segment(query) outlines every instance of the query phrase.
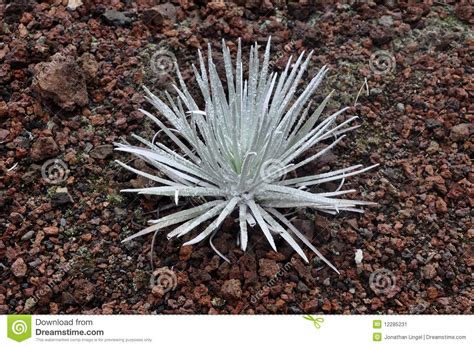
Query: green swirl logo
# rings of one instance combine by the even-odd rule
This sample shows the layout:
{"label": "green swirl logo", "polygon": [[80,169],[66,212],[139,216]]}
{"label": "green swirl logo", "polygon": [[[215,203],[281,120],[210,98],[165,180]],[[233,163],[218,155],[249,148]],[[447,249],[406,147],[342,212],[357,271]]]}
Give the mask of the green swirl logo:
{"label": "green swirl logo", "polygon": [[7,337],[15,341],[20,342],[24,341],[32,336],[32,332],[31,315],[7,315]]}

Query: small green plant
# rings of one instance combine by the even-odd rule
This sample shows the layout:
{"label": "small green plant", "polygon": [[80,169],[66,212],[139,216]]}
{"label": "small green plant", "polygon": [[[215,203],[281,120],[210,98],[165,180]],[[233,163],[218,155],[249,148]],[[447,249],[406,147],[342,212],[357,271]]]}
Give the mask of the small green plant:
{"label": "small green plant", "polygon": [[[311,59],[311,53],[304,59],[304,53],[294,62],[290,59],[282,73],[269,72],[270,50],[270,39],[266,47],[262,64],[259,60],[257,43],[250,51],[248,79],[244,79],[240,39],[234,71],[229,48],[223,43],[227,91],[220,79],[209,48],[207,63],[199,50],[199,70],[192,66],[205,103],[202,110],[191,95],[177,67],[179,86],[174,86],[177,94],[176,101],[166,92],[166,102],[145,89],[148,100],[167,121],[168,125],[147,111],[141,109],[177,147],[177,151],[161,142],[149,141],[137,135],[132,135],[146,147],[117,143],[116,150],[134,154],[156,169],[159,174],[155,175],[137,169],[118,161],[121,166],[160,185],[156,187],[122,190],[128,192],[174,197],[176,205],[180,197],[201,198],[202,204],[149,222],[151,226],[127,238],[123,242],[178,224],[176,228],[168,232],[168,238],[182,237],[208,221],[213,221],[184,245],[195,244],[209,237],[212,249],[225,259],[211,243],[222,222],[236,210],[240,231],[236,241],[245,252],[248,242],[249,226],[259,226],[272,248],[276,251],[275,236],[283,238],[304,260],[308,260],[297,240],[300,241],[337,272],[336,268],[319,252],[279,209],[310,208],[333,214],[343,211],[363,212],[358,206],[370,203],[340,197],[355,190],[342,190],[345,179],[371,169],[357,165],[338,170],[302,177],[286,178],[288,174],[319,158],[340,142],[347,132],[358,127],[349,125],[358,117],[352,117],[338,124],[337,119],[347,108],[341,110],[320,121],[320,117],[331,95],[327,96],[311,114],[311,98],[328,70],[325,66],[311,80],[302,93],[296,97],[297,88]],[[311,188],[330,181],[342,181],[335,191],[313,193]],[[324,148],[304,159],[302,155],[317,144],[325,144]]]}

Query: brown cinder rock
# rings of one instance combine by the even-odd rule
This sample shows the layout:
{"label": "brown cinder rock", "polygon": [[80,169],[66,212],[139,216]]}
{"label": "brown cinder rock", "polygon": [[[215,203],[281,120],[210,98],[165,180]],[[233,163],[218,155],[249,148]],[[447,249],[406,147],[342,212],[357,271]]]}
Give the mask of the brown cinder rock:
{"label": "brown cinder rock", "polygon": [[225,281],[221,289],[224,299],[229,300],[235,300],[239,299],[242,295],[241,283],[240,280],[234,279],[230,279],[232,280]]}
{"label": "brown cinder rock", "polygon": [[68,52],[62,52],[54,54],[50,62],[42,62],[37,64],[34,68],[34,77],[32,85],[32,89],[39,94],[40,98],[44,100],[50,100],[63,109],[69,111],[73,110],[77,106],[84,106],[88,104],[88,97],[86,85],[86,76],[84,72],[77,63],[75,57]]}
{"label": "brown cinder rock", "polygon": [[99,65],[94,56],[90,53],[86,52],[78,59],[78,63],[81,69],[83,70],[85,78],[87,83],[92,82],[95,80],[99,69]]}
{"label": "brown cinder rock", "polygon": [[47,136],[45,137],[40,137],[33,143],[30,154],[32,161],[41,161],[45,159],[55,157],[59,152],[58,146],[52,137]]}
{"label": "brown cinder rock", "polygon": [[27,266],[23,259],[18,257],[12,265],[12,271],[14,275],[15,276],[20,278],[25,276],[27,271]]}
{"label": "brown cinder rock", "polygon": [[259,275],[262,276],[270,278],[276,275],[280,269],[280,268],[277,262],[273,260],[263,258],[259,260]]}
{"label": "brown cinder rock", "polygon": [[451,140],[456,141],[456,142],[465,140],[470,136],[473,127],[468,123],[463,123],[452,127],[451,129],[450,136]]}

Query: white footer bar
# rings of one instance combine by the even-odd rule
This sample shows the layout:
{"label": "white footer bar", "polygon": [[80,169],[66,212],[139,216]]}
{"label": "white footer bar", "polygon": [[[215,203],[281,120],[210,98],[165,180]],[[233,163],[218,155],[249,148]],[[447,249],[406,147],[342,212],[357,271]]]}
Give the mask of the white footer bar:
{"label": "white footer bar", "polygon": [[155,316],[123,315],[98,316],[82,315],[2,315],[0,319],[0,346],[17,346],[20,341],[22,346],[74,346],[78,345],[129,346],[204,346],[208,347],[219,346],[314,346],[318,343],[326,343],[349,346],[462,346],[473,345],[473,316],[391,315],[361,315],[357,316],[329,315],[314,315],[308,316],[294,315],[247,316],[239,315],[217,316],[195,315],[159,315]]}

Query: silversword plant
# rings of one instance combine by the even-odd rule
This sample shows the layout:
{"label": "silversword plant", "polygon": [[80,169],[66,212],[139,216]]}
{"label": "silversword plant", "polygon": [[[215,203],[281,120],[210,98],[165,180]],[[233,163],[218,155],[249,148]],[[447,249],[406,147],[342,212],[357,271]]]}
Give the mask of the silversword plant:
{"label": "silversword plant", "polygon": [[[168,238],[181,237],[206,224],[184,245],[193,245],[209,237],[212,248],[222,257],[212,243],[212,239],[225,219],[235,213],[240,229],[235,238],[244,252],[248,246],[248,232],[256,232],[256,225],[276,252],[275,237],[282,237],[305,261],[309,261],[298,242],[303,243],[332,268],[336,269],[291,222],[284,213],[288,209],[309,208],[333,214],[343,211],[363,212],[359,207],[370,203],[340,197],[355,190],[342,190],[345,179],[368,170],[374,166],[364,168],[360,165],[308,176],[287,178],[290,173],[319,158],[339,143],[347,132],[358,127],[351,124],[357,117],[352,117],[342,122],[336,120],[347,108],[342,109],[320,121],[320,117],[331,95],[327,96],[312,113],[310,100],[329,69],[322,67],[300,94],[296,95],[298,86],[311,59],[311,52],[305,59],[303,52],[295,62],[290,59],[282,73],[269,72],[270,44],[269,38],[262,63],[259,59],[257,43],[250,49],[248,79],[244,78],[240,39],[238,43],[236,62],[234,70],[229,47],[223,41],[223,54],[227,86],[225,89],[217,71],[209,46],[207,64],[199,50],[199,70],[193,66],[194,73],[205,103],[201,109],[191,95],[176,65],[179,87],[174,85],[177,95],[175,100],[166,92],[166,102],[146,89],[147,99],[167,122],[144,110],[139,110],[149,117],[175,145],[172,149],[161,142],[149,141],[136,135],[133,136],[145,147],[117,144],[117,150],[134,154],[157,170],[156,176],[117,161],[121,166],[156,183],[156,187],[128,189],[122,191],[172,197],[178,205],[179,197],[200,198],[201,204],[149,222],[149,227],[125,239],[124,242],[174,226],[167,234]],[[335,191],[311,193],[313,187],[329,181],[341,182]],[[302,159],[303,154],[317,144],[325,145],[320,151]]]}

